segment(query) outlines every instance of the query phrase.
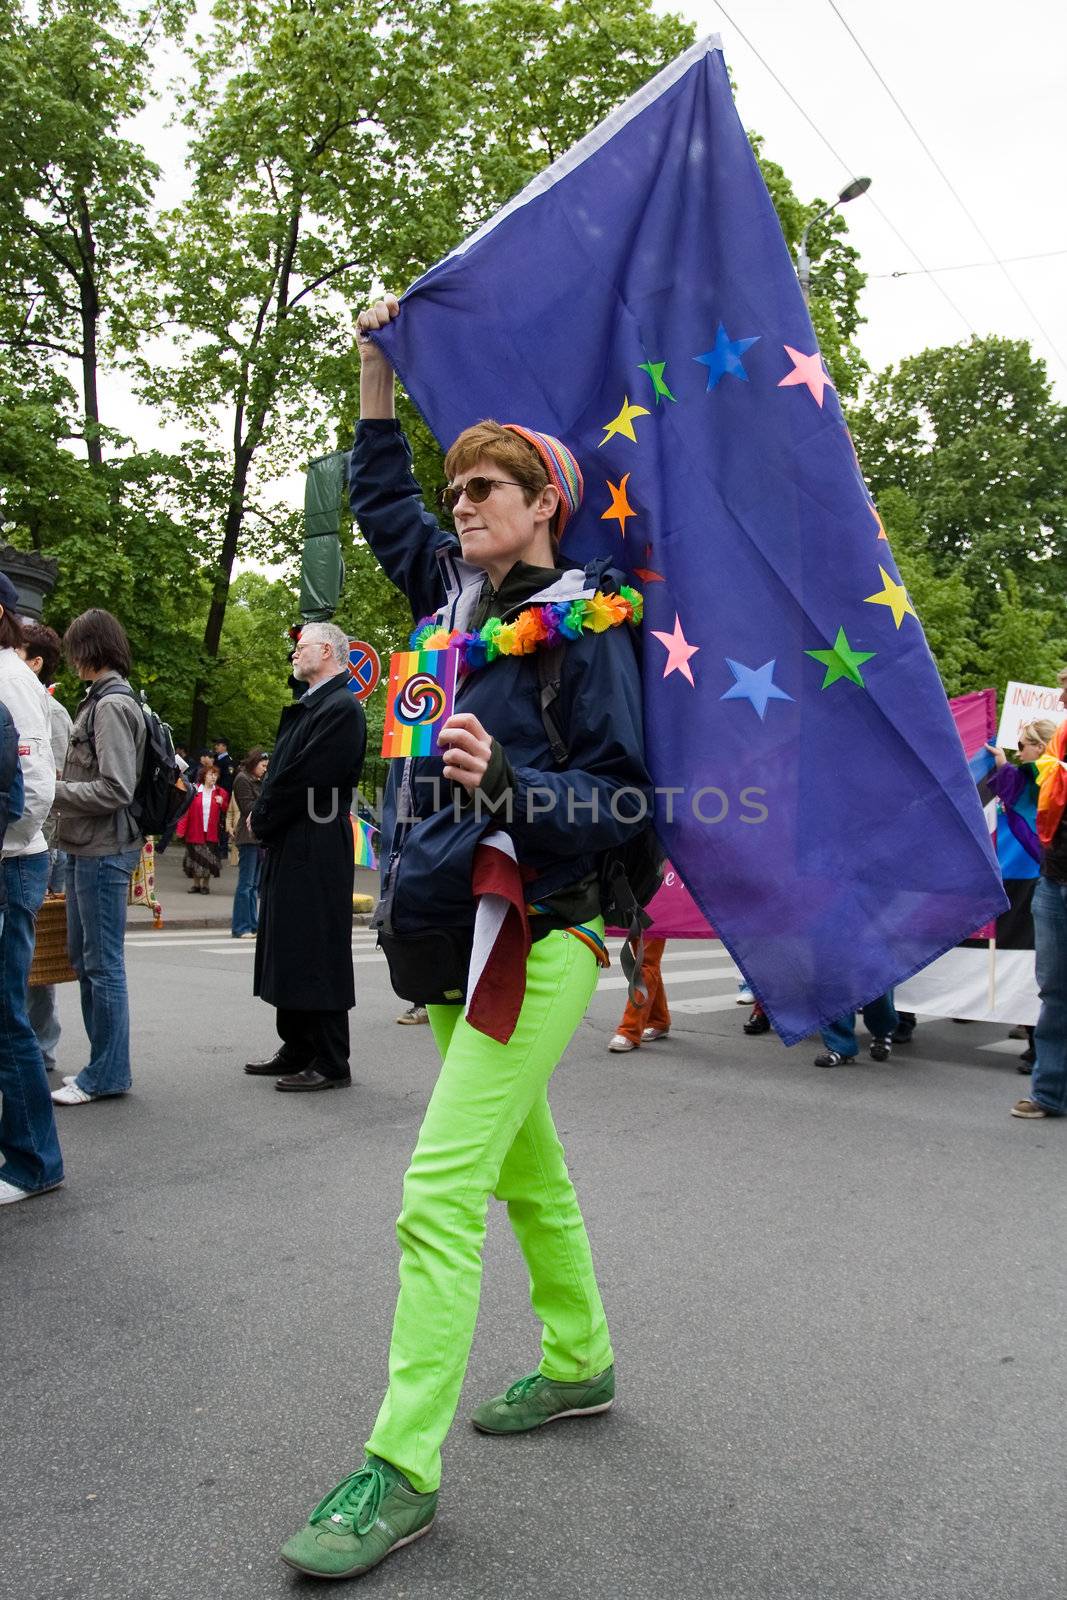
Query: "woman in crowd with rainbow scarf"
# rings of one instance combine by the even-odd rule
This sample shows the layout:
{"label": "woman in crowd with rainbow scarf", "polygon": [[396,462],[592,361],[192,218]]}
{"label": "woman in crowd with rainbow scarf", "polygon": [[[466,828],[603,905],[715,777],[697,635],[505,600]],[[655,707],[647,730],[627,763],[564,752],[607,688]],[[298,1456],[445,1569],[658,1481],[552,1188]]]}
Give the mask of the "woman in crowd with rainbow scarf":
{"label": "woman in crowd with rainbow scarf", "polygon": [[[643,750],[640,678],[633,637],[642,601],[604,561],[583,569],[560,559],[559,545],[584,489],[578,462],[562,442],[523,425],[483,422],[464,431],[447,452],[444,502],[457,531],[443,530],[423,505],[406,440],[394,419],[394,372],[370,335],[400,313],[391,296],[360,315],[361,407],[349,476],[353,513],[385,572],[408,597],[416,623],[411,648],[456,647],[460,660],[456,708],[439,735],[446,756],[393,762],[381,831],[382,898],[375,917],[399,994],[427,1006],[442,1064],[405,1181],[398,1235],[401,1247],[400,1286],[389,1359],[389,1384],[361,1466],[326,1496],[281,1553],[289,1566],[318,1577],[358,1576],[430,1528],[436,1508],[442,1445],[457,1407],[477,1315],[488,1199],[502,1199],[528,1266],[532,1307],[543,1325],[540,1368],[474,1410],[473,1425],[486,1434],[509,1435],[609,1409],[614,1397],[613,1354],[585,1228],[547,1102],[547,1083],[587,1009],[604,952],[597,857],[641,827],[652,806]],[[424,950],[425,991],[396,977],[405,949]],[[552,650],[553,723],[563,737],[552,740],[542,707],[546,676],[537,661]],[[489,902],[509,908],[486,955],[482,911]],[[492,985],[474,978],[496,961]]]}
{"label": "woman in crowd with rainbow scarf", "polygon": [[[1037,766],[1039,784],[1035,827],[1043,852],[1041,872],[1032,901],[1035,936],[1036,969],[1041,1008],[1034,1036],[1035,1057],[1029,1095],[1012,1106],[1012,1116],[1035,1120],[1067,1115],[1067,718],[1058,726]],[[1067,667],[1058,674],[1061,704],[1067,709]]]}

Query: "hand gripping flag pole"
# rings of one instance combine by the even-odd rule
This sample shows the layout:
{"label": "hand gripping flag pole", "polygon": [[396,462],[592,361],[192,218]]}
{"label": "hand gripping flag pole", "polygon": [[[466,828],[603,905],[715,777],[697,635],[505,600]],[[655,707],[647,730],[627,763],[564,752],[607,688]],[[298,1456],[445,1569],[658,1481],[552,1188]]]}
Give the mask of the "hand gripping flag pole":
{"label": "hand gripping flag pole", "polygon": [[1005,905],[990,841],[940,680],[858,465],[832,379],[822,359],[773,207],[736,111],[718,39],[708,38],[677,59],[407,291],[399,318],[376,336],[442,445],[479,418],[512,419],[563,439],[577,455],[587,487],[583,506],[567,527],[562,554],[581,563],[608,552],[645,596],[643,666],[646,743],[657,790],[657,832],[697,903],[748,976],[786,1043],[883,993],[995,916]]}

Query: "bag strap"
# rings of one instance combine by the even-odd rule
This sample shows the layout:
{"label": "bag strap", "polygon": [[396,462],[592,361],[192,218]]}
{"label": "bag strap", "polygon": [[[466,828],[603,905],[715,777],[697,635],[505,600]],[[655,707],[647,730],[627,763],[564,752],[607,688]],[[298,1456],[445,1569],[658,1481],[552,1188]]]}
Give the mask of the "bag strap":
{"label": "bag strap", "polygon": [[540,687],[540,710],[542,722],[554,761],[561,767],[565,765],[569,757],[569,747],[564,737],[555,708],[561,692],[562,665],[564,656],[564,646],[557,644],[537,653],[538,678]]}
{"label": "bag strap", "polygon": [[138,695],[128,683],[112,683],[107,684],[98,692],[92,691],[86,730],[87,737],[93,748],[94,757],[96,753],[94,735],[96,711],[99,704],[105,698],[121,696],[133,699],[143,711]]}

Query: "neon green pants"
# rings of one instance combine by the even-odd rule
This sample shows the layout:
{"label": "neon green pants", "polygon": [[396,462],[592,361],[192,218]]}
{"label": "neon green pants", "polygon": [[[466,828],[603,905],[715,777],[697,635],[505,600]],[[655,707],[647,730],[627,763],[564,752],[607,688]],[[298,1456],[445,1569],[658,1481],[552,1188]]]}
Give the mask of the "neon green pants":
{"label": "neon green pants", "polygon": [[479,1303],[487,1209],[490,1194],[503,1201],[529,1270],[531,1303],[543,1326],[541,1373],[559,1381],[579,1381],[610,1366],[613,1356],[586,1231],[547,1101],[547,1083],[583,1016],[596,983],[597,963],[587,944],[559,930],[534,943],[528,962],[525,998],[513,1036],[506,1047],[469,1027],[459,1006],[430,1007],[430,1021],[443,1061],[405,1181],[397,1232],[401,1248],[400,1287],[389,1357],[389,1387],[366,1449],[401,1469],[420,1493],[438,1488],[441,1472],[441,1446],[454,1417],[467,1364]]}

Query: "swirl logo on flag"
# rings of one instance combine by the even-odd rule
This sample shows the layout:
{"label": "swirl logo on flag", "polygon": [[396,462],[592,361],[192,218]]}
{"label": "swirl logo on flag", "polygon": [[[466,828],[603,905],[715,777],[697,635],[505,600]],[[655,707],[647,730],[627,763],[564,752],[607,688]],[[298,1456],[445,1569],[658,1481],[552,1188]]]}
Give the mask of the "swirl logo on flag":
{"label": "swirl logo on flag", "polygon": [[429,673],[417,673],[406,681],[397,698],[394,708],[394,713],[398,720],[408,725],[423,723],[431,724],[439,720],[444,712],[448,698],[445,688]]}
{"label": "swirl logo on flag", "polygon": [[438,732],[454,707],[459,652],[452,648],[398,651],[390,658],[388,688],[382,751],[385,758],[438,755]]}

